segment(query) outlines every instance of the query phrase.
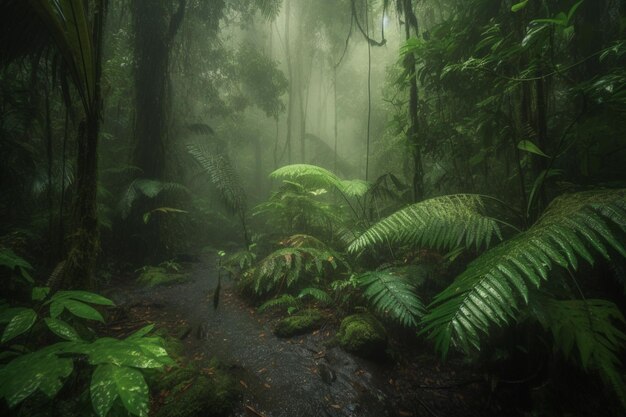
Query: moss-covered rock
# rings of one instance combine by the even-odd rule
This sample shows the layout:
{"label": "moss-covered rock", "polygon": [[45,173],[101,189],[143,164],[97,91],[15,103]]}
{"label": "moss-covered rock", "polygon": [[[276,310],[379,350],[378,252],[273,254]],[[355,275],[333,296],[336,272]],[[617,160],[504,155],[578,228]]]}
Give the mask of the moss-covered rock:
{"label": "moss-covered rock", "polygon": [[140,284],[149,288],[164,285],[171,285],[181,283],[187,281],[189,277],[188,274],[170,272],[166,268],[160,267],[147,266],[142,268],[138,280]]}
{"label": "moss-covered rock", "polygon": [[324,320],[324,316],[319,311],[312,309],[308,309],[285,318],[278,322],[274,330],[274,334],[280,337],[289,337],[308,333],[320,327]]}
{"label": "moss-covered rock", "polygon": [[239,396],[239,392],[233,379],[222,368],[211,366],[210,373],[201,374],[195,366],[188,364],[188,365],[173,369],[168,372],[158,381],[153,386],[158,392],[167,393],[164,402],[155,413],[155,417],[218,417],[230,415]]}
{"label": "moss-covered rock", "polygon": [[374,358],[383,356],[387,345],[387,336],[384,327],[376,318],[369,314],[356,314],[344,318],[341,323],[337,338],[340,345],[346,351],[368,358]]}

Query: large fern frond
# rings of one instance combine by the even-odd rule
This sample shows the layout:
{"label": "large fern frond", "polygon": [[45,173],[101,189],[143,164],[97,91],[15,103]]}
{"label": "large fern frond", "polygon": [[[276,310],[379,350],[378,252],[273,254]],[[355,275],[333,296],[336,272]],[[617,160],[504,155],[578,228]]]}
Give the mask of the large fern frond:
{"label": "large fern frond", "polygon": [[386,316],[406,327],[416,327],[419,318],[423,316],[425,310],[421,300],[417,295],[415,287],[411,281],[404,277],[392,268],[383,270],[371,271],[363,274],[358,277],[359,284],[364,290],[363,294],[374,309],[382,316]]}
{"label": "large fern frond", "polygon": [[369,184],[361,180],[343,180],[331,172],[319,166],[304,164],[294,164],[282,167],[271,173],[270,177],[274,179],[278,179],[296,181],[308,186],[324,188],[336,189],[347,196],[358,197],[365,195],[369,189]]}
{"label": "large fern frond", "polygon": [[460,194],[433,198],[408,206],[377,223],[352,242],[348,251],[356,252],[373,245],[390,242],[397,244],[405,244],[450,250],[462,245],[469,247],[473,245],[477,248],[488,247],[493,237],[502,238],[497,221],[485,214],[483,197],[469,194]]}
{"label": "large fern frond", "polygon": [[230,160],[227,155],[211,152],[209,148],[204,144],[200,143],[189,143],[187,146],[188,151],[209,176],[212,183],[218,190],[222,198],[224,205],[233,213],[241,214],[245,212],[246,208],[246,195],[239,178]]}
{"label": "large fern frond", "polygon": [[555,266],[577,270],[579,256],[593,264],[592,249],[609,259],[607,245],[626,257],[626,251],[612,229],[623,235],[626,230],[626,190],[585,192],[563,195],[554,200],[536,224],[526,231],[488,251],[468,265],[467,269],[455,279],[454,283],[436,296],[431,306],[431,311],[424,317],[425,331],[430,331],[438,349],[445,357],[451,342],[465,351],[478,348],[482,334],[487,334],[491,324],[504,325],[515,319],[521,304],[527,304],[529,300],[529,286],[538,288]]}
{"label": "large fern frond", "polygon": [[616,305],[610,301],[594,299],[582,300],[557,300],[549,297],[541,296],[532,304],[534,315],[545,329],[552,333],[555,346],[560,350],[567,359],[572,359],[576,358],[584,370],[592,370],[597,371],[604,383],[616,393],[622,404],[626,409],[626,386],[619,369],[620,363],[619,356],[621,351],[626,343],[626,334],[616,327],[614,323],[622,325],[626,324],[624,317]]}

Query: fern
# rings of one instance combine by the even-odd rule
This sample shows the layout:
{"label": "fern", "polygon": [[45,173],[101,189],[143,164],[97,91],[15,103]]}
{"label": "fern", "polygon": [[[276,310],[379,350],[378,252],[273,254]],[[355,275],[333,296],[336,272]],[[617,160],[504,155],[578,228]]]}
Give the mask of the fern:
{"label": "fern", "polygon": [[328,250],[324,250],[313,248],[290,248],[276,250],[261,261],[254,271],[253,277],[253,286],[255,293],[259,295],[266,294],[275,290],[287,289],[295,286],[306,278],[310,281],[318,281],[325,273],[326,266],[335,269],[338,267],[337,260],[335,253]]}
{"label": "fern", "polygon": [[332,299],[330,295],[325,291],[318,288],[310,287],[301,290],[298,296],[299,300],[304,298],[309,297],[315,300],[324,304],[332,304]]}
{"label": "fern", "polygon": [[622,314],[614,303],[604,300],[567,300],[561,301],[543,296],[538,298],[533,304],[535,316],[543,327],[551,332],[556,346],[566,358],[571,359],[575,355],[584,370],[594,370],[598,372],[604,383],[615,391],[623,406],[626,407],[626,387],[619,370],[620,362],[618,357],[623,346],[626,342],[626,335],[612,323],[624,325],[626,322]]}
{"label": "fern", "polygon": [[199,143],[191,143],[187,145],[188,152],[192,155],[202,168],[209,176],[211,181],[219,192],[223,202],[227,209],[233,213],[242,216],[246,209],[246,196],[238,176],[228,156],[224,154],[211,152],[206,145],[198,142]]}
{"label": "fern", "polygon": [[496,220],[485,215],[483,198],[476,195],[460,194],[433,198],[407,207],[397,212],[377,223],[352,242],[349,248],[349,252],[357,252],[367,247],[388,242],[399,244],[406,244],[450,250],[454,249],[460,245],[464,245],[468,248],[473,245],[478,249],[484,246],[488,247],[491,241],[495,237],[502,239],[501,232]]}
{"label": "fern", "polygon": [[578,256],[593,264],[592,248],[608,260],[609,254],[606,244],[625,257],[626,252],[609,225],[613,225],[623,233],[626,229],[626,209],[625,190],[613,191],[595,191],[564,195],[555,199],[535,225],[506,242],[502,243],[485,253],[468,265],[467,269],[446,289],[436,296],[431,306],[431,311],[424,317],[425,331],[430,331],[438,349],[445,357],[451,342],[466,351],[479,347],[481,335],[487,333],[491,324],[504,325],[515,319],[521,305],[529,302],[529,286],[538,288],[547,279],[555,266],[576,270],[578,266]]}
{"label": "fern", "polygon": [[346,196],[356,197],[360,197],[366,194],[369,189],[368,183],[361,180],[342,180],[333,173],[319,166],[304,164],[294,164],[279,168],[270,174],[270,178],[297,181],[307,186],[336,189]]}
{"label": "fern", "polygon": [[258,312],[261,313],[268,311],[266,310],[277,309],[286,310],[289,308],[296,308],[300,306],[299,300],[293,296],[288,294],[283,294],[275,298],[269,300],[264,303],[258,308]]}
{"label": "fern", "polygon": [[136,179],[130,183],[119,203],[119,208],[122,218],[127,218],[131,211],[133,206],[142,195],[150,199],[155,198],[164,192],[172,192],[177,191],[184,192],[188,192],[187,188],[180,184],[171,182],[164,182],[156,180],[146,179]]}
{"label": "fern", "polygon": [[422,317],[425,309],[415,290],[415,286],[408,280],[393,269],[384,269],[386,270],[373,271],[363,274],[358,277],[359,284],[364,290],[364,296],[372,306],[380,315],[388,317],[402,325],[408,327],[415,327],[420,317]]}

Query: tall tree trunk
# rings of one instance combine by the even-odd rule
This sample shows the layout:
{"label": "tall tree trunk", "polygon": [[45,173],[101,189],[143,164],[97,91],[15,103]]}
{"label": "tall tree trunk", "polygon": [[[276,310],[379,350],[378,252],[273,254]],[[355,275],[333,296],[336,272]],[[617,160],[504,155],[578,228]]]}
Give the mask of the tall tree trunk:
{"label": "tall tree trunk", "polygon": [[99,235],[97,210],[98,168],[98,141],[102,107],[101,84],[101,67],[103,30],[106,10],[106,0],[99,0],[97,4],[94,27],[95,71],[95,79],[94,93],[90,105],[86,110],[85,118],[79,125],[76,173],[76,197],[73,209],[74,231],[71,237],[70,247],[60,282],[53,283],[52,287],[75,288],[84,288],[89,289],[95,287],[94,270],[99,247]]}
{"label": "tall tree trunk", "polygon": [[[413,192],[415,201],[421,201],[424,197],[423,169],[419,138],[419,93],[417,83],[416,61],[414,55],[408,53],[404,61],[405,70],[409,79],[410,86],[409,95],[409,127],[407,133],[407,137],[413,152],[413,162],[414,166],[413,175]],[[411,29],[413,29],[415,36],[419,36],[419,32],[417,18],[413,11],[412,0],[403,0],[402,2],[405,21],[405,40],[411,39]]]}
{"label": "tall tree trunk", "polygon": [[292,131],[293,119],[294,97],[294,75],[290,44],[290,31],[291,9],[291,0],[286,0],[285,9],[285,51],[288,70],[288,80],[289,78],[288,95],[287,124],[286,138],[287,158],[288,164],[292,164]]}
{"label": "tall tree trunk", "polygon": [[[134,128],[135,144],[133,156],[133,164],[142,170],[140,177],[148,179],[163,181],[165,176],[167,145],[167,130],[170,111],[169,74],[170,55],[173,41],[182,22],[186,7],[186,0],[179,0],[176,10],[172,10],[171,0],[133,0],[131,6],[135,36],[134,47],[136,64],[134,69],[135,87],[135,124]],[[158,217],[146,225],[137,220],[140,216],[134,217],[135,234],[141,238],[133,244],[134,254],[141,258],[154,260],[164,256],[166,249],[162,238],[161,227]],[[150,209],[146,201],[138,201],[135,213],[140,214]]]}

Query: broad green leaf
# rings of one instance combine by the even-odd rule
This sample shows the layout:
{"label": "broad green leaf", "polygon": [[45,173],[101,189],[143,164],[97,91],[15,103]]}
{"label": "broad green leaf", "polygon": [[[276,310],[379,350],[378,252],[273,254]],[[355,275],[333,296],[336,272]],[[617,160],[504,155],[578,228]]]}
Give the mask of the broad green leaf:
{"label": "broad green leaf", "polygon": [[60,337],[67,340],[74,341],[80,341],[81,339],[75,329],[67,323],[61,320],[52,318],[46,318],[45,321],[46,324],[51,331]]}
{"label": "broad green leaf", "polygon": [[149,333],[153,330],[155,326],[154,324],[150,324],[137,331],[127,338],[128,340],[131,339],[141,338]]}
{"label": "broad green leaf", "polygon": [[34,287],[32,290],[31,295],[31,299],[34,301],[41,301],[45,299],[48,295],[50,291],[50,287]]}
{"label": "broad green leaf", "polygon": [[115,304],[111,300],[107,298],[91,292],[83,291],[58,291],[52,298],[53,300],[70,299],[76,300],[88,303],[109,306],[114,306]]}
{"label": "broad green leaf", "polygon": [[524,141],[520,141],[518,145],[518,149],[538,155],[546,158],[550,158],[550,156],[549,156],[542,151],[539,147],[532,142],[527,140],[522,140]]}
{"label": "broad green leaf", "polygon": [[92,307],[84,303],[70,299],[70,300],[63,300],[63,306],[73,314],[78,317],[97,321],[104,322],[102,315],[96,310]]}
{"label": "broad green leaf", "polygon": [[22,334],[30,329],[33,325],[37,319],[37,315],[35,311],[31,309],[27,309],[20,312],[13,317],[5,329],[0,342],[4,343]]}
{"label": "broad green leaf", "polygon": [[67,342],[49,346],[34,352],[17,357],[0,369],[0,390],[0,397],[5,398],[8,405],[12,408],[31,395],[38,389],[51,398],[62,388],[63,380],[69,376],[73,369],[73,360],[66,358],[60,358],[56,355],[67,346]]}
{"label": "broad green leaf", "polygon": [[105,364],[97,366],[93,374],[90,387],[91,398],[94,409],[99,417],[105,417],[109,412],[118,396],[117,386],[115,380],[115,373],[116,365]]}
{"label": "broad green leaf", "polygon": [[515,4],[511,7],[511,11],[513,12],[517,12],[521,10],[527,6],[529,0],[525,0],[523,1]]}
{"label": "broad green leaf", "polygon": [[113,378],[115,382],[119,396],[124,406],[131,414],[143,417],[148,415],[149,392],[147,384],[143,376],[140,371],[127,367],[123,367],[113,366]]}

